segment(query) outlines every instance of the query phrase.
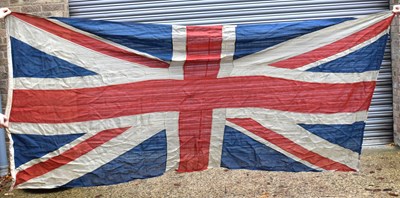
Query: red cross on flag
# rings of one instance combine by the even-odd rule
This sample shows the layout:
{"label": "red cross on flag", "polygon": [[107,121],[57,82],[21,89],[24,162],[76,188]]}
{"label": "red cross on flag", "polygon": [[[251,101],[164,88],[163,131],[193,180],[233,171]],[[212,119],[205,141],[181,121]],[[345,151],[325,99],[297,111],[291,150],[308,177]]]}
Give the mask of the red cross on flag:
{"label": "red cross on flag", "polygon": [[357,171],[365,123],[388,35],[388,28],[393,17],[392,13],[380,13],[360,18],[341,18],[264,24],[197,26],[127,23],[64,18],[41,18],[14,12],[7,20],[11,60],[9,65],[10,77],[7,113],[10,117],[12,173],[15,188],[48,188],[105,185],[158,176],[169,170],[184,172],[199,171],[214,167],[279,171]]}

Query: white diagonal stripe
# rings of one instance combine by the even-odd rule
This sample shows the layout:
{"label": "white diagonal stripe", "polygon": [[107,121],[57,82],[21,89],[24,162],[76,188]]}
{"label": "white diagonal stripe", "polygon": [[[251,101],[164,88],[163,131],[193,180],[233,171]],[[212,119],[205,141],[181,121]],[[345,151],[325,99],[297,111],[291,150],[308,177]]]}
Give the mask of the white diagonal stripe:
{"label": "white diagonal stripe", "polygon": [[[47,154],[38,159],[34,159],[19,166],[16,170],[20,171],[38,163],[45,161],[62,153],[66,151],[91,137],[104,130],[116,128],[123,128],[133,126],[133,130],[142,130],[142,132],[145,132],[145,128],[148,127],[156,132],[158,132],[165,129],[167,116],[170,114],[162,112],[160,113],[154,113],[144,114],[132,116],[128,116],[121,118],[117,118],[104,120],[105,124],[100,124],[101,122],[88,123],[89,126],[84,126],[84,122],[77,123],[61,124],[54,124],[48,125],[38,124],[36,127],[35,124],[29,125],[25,125],[37,130],[43,129],[41,130],[49,129],[50,131],[54,131],[50,128],[54,127],[55,130],[59,130],[65,133],[69,130],[76,130],[80,131],[87,130],[87,131],[84,135],[54,151]],[[13,126],[10,126],[13,134],[15,130]],[[96,131],[96,126],[98,127]],[[45,132],[48,134],[50,132]],[[139,133],[137,136],[141,135]],[[147,137],[144,133],[143,135]],[[23,127],[23,124],[20,125]]]}
{"label": "white diagonal stripe", "polygon": [[98,75],[64,78],[14,78],[15,89],[68,89],[77,88],[94,87],[110,85],[128,83],[156,79],[182,79],[182,73],[176,72],[172,72],[167,68],[152,68],[123,60],[109,56],[103,54],[76,44],[35,27],[15,17],[10,17],[10,36],[11,36],[47,54],[54,56],[81,67],[97,73]]}
{"label": "white diagonal stripe", "polygon": [[284,150],[268,141],[241,127],[231,122],[227,121],[227,126],[229,126],[243,133],[253,139],[275,150],[289,157],[294,160],[299,162],[313,169],[322,171],[323,169],[308,162],[299,158],[296,156]]}
{"label": "white diagonal stripe", "polygon": [[297,70],[301,70],[305,71],[306,70],[317,66],[331,61],[335,59],[337,59],[343,57],[364,47],[371,44],[379,39],[383,36],[389,33],[389,31],[388,29],[386,30],[374,37],[360,44],[348,49],[342,52],[338,53],[337,53],[334,55],[321,60],[319,60],[316,62],[311,63],[307,65],[297,68]]}
{"label": "white diagonal stripe", "polygon": [[[246,113],[249,114],[247,118],[250,118],[256,121],[266,128],[271,130],[285,137],[299,145],[322,156],[346,165],[351,168],[357,170],[358,168],[358,158],[359,154],[348,149],[332,143],[306,130],[297,124],[312,124],[316,123],[321,124],[350,124],[359,121],[364,121],[366,118],[366,112],[364,111],[356,113],[356,115],[351,115],[351,113],[334,114],[335,116],[327,114],[310,115],[304,114],[303,118],[300,113],[291,113],[282,112],[282,114],[276,111],[272,111],[259,109],[254,109],[254,112],[251,112],[251,109],[246,109]],[[242,112],[239,116],[235,116],[234,112],[240,112],[240,110],[229,110],[227,112],[229,118],[246,118]]]}
{"label": "white diagonal stripe", "polygon": [[[359,31],[370,26],[391,16],[393,14],[389,12],[382,12],[357,19],[348,21],[329,27],[323,29],[318,31],[307,34],[271,47],[264,50],[238,59],[234,61],[235,67],[245,67],[251,65],[267,65],[267,64],[290,58],[321,47],[339,40],[343,38]],[[302,46],[295,49],[293,46]]]}
{"label": "white diagonal stripe", "polygon": [[95,133],[99,131],[115,128],[120,128],[129,127],[137,124],[141,125],[143,121],[144,122],[150,122],[147,120],[151,120],[153,122],[164,122],[165,113],[149,113],[137,115],[127,116],[97,120],[79,122],[63,123],[24,123],[16,122],[10,124],[10,131],[14,134],[21,134],[44,135],[63,135],[85,133]]}
{"label": "white diagonal stripe", "polygon": [[64,185],[73,180],[93,171],[116,158],[135,147],[144,141],[148,139],[162,130],[163,130],[163,126],[152,125],[146,126],[133,127],[116,137],[67,164],[38,177],[32,179],[17,186],[17,188],[55,188]]}
{"label": "white diagonal stripe", "polygon": [[157,57],[150,55],[150,54],[139,51],[129,48],[125,46],[111,41],[90,33],[74,27],[55,19],[48,18],[47,20],[52,22],[63,27],[87,36],[92,38],[92,39],[100,41],[108,44],[113,46],[127,51],[136,54],[152,59],[160,60],[163,61]]}

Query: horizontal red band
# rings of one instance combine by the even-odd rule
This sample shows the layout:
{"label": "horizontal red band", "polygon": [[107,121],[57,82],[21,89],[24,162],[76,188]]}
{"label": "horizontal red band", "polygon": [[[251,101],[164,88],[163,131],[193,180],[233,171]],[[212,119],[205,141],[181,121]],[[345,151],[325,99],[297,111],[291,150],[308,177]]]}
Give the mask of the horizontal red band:
{"label": "horizontal red band", "polygon": [[356,112],[368,109],[375,86],[375,82],[363,82],[343,84],[331,84],[313,83],[259,76],[250,76],[246,77],[233,77],[217,79],[191,80],[156,80],[102,87],[65,90],[13,90],[13,105],[10,118],[11,122],[46,123],[62,123],[95,120],[131,115],[156,112],[202,110],[220,108],[237,108],[254,107],[296,112],[311,113],[323,113]]}

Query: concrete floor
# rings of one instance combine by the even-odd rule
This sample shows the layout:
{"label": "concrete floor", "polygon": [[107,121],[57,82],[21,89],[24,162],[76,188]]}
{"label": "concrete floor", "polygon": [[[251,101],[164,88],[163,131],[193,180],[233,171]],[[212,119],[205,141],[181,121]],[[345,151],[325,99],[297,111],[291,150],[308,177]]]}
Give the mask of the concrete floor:
{"label": "concrete floor", "polygon": [[117,185],[85,188],[78,188],[59,190],[15,190],[7,194],[4,190],[0,192],[0,196],[9,197],[27,197],[31,198],[42,197],[72,198],[89,197],[97,198],[104,197],[224,197],[257,197],[261,198],[274,197],[400,197],[400,148],[392,146],[364,148],[361,158],[361,171],[356,173],[334,172],[312,173],[295,173],[237,170],[212,169],[200,172],[179,174],[174,172],[169,172],[160,177],[143,180],[138,180],[131,182]]}

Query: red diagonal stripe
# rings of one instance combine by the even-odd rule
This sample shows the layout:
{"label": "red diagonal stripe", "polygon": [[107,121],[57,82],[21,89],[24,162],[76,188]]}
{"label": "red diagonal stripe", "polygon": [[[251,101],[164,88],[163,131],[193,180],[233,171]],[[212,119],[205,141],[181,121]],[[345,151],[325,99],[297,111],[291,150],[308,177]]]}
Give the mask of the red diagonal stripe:
{"label": "red diagonal stripe", "polygon": [[20,171],[16,174],[16,179],[15,186],[19,185],[29,180],[45,174],[60,167],[69,163],[91,151],[126,131],[129,128],[118,128],[116,129],[111,129],[102,131],[75,146],[61,154],[34,165],[24,170]]}
{"label": "red diagonal stripe", "polygon": [[152,59],[117,47],[96,39],[74,31],[64,27],[45,19],[19,13],[12,13],[12,15],[36,27],[65,39],[82,46],[91,49],[100,53],[120,59],[131,62],[154,68],[168,68],[169,64],[165,62],[156,59]]}
{"label": "red diagonal stripe", "polygon": [[270,64],[272,66],[276,67],[293,69],[301,67],[309,64],[329,57],[349,49],[350,48],[360,44],[378,35],[388,28],[394,16],[393,14],[392,16],[371,26],[337,41],[330,44],[303,54],[280,61]]}
{"label": "red diagonal stripe", "polygon": [[237,125],[242,127],[247,130],[275,145],[287,152],[301,159],[326,170],[349,171],[356,171],[346,165],[332,160],[326,157],[320,155],[301,146],[281,135],[273,131],[266,128],[254,120],[250,118],[236,118],[232,119],[226,119],[229,121]]}
{"label": "red diagonal stripe", "polygon": [[203,110],[219,108],[236,108],[255,107],[287,111],[307,113],[325,113],[356,112],[368,109],[375,86],[375,82],[364,82],[341,84],[329,84],[302,82],[262,76],[251,76],[247,77],[233,77],[216,79],[194,80],[157,80],[95,88],[90,88],[66,90],[13,90],[13,105],[10,118],[12,122],[47,123],[59,123],[95,120],[154,112]]}

